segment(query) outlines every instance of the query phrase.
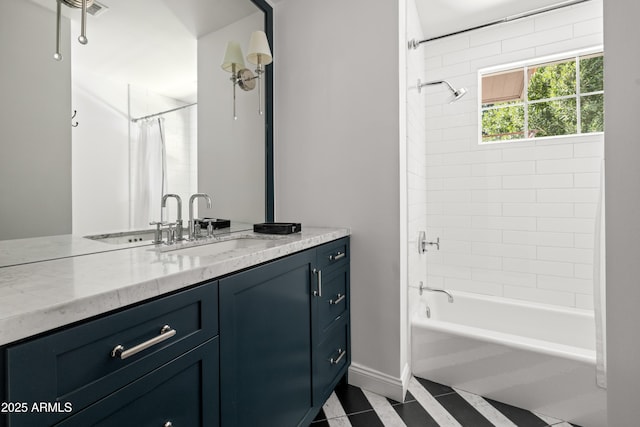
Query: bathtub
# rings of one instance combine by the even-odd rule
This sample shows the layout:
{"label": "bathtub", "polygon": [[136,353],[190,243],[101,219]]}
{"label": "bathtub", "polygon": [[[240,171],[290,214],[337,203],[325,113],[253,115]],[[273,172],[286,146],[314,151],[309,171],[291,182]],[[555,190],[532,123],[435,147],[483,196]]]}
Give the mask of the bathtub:
{"label": "bathtub", "polygon": [[[595,328],[593,314],[587,311],[518,301],[497,297],[488,297],[460,292],[453,293],[455,301],[448,304],[446,295],[427,292],[421,298],[420,306],[411,321],[411,362],[414,375],[549,416],[578,424],[584,427],[606,427],[606,391],[597,387],[595,380]],[[430,317],[425,314],[428,305]]]}

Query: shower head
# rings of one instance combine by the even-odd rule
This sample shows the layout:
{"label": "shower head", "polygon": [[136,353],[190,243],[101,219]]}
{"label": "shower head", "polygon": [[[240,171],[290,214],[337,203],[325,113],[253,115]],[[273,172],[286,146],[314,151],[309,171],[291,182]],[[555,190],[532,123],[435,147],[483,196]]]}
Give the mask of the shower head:
{"label": "shower head", "polygon": [[417,84],[418,92],[421,92],[422,87],[432,85],[443,84],[447,85],[449,89],[450,89],[454,96],[450,103],[452,103],[458,100],[464,96],[467,92],[466,88],[462,87],[456,90],[449,82],[445,80],[426,82],[422,83],[418,78]]}

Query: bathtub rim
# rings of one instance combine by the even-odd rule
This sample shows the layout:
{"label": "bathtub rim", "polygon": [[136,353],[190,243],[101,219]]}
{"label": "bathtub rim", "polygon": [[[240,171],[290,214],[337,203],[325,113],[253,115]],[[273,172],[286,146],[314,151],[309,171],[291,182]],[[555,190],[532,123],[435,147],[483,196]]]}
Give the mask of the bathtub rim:
{"label": "bathtub rim", "polygon": [[[596,365],[596,351],[588,348],[573,346],[546,340],[520,336],[513,334],[495,331],[491,330],[434,318],[428,318],[418,310],[411,317],[411,328],[420,327],[446,333],[450,333],[472,339],[486,341],[491,343],[558,357],[592,365]],[[588,310],[571,307],[566,307],[508,299],[503,297],[479,295],[460,291],[454,291],[454,305],[456,296],[482,300],[494,303],[504,303],[530,309],[534,308],[585,317],[594,318],[594,313]]]}

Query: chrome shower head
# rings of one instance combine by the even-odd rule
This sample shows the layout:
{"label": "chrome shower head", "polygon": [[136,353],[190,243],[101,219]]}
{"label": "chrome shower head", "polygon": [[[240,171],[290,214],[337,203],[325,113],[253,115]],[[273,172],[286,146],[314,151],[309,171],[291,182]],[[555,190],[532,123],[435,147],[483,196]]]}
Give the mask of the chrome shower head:
{"label": "chrome shower head", "polygon": [[420,93],[422,87],[430,85],[446,84],[453,94],[454,96],[452,100],[448,103],[452,103],[463,97],[467,92],[466,88],[462,87],[456,90],[449,82],[445,80],[426,82],[422,83],[418,78],[417,84],[418,92]]}

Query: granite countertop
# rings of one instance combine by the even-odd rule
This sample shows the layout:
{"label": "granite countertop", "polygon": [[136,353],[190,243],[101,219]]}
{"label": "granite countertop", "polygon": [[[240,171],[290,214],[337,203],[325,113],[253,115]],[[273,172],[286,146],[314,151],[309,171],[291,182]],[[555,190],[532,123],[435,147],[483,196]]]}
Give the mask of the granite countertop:
{"label": "granite countertop", "polygon": [[240,247],[221,252],[214,243],[172,251],[162,251],[155,246],[137,247],[0,268],[0,346],[8,343],[186,287],[319,245],[349,235],[351,230],[344,228],[306,228],[302,232],[283,236],[266,235],[249,232],[238,232],[237,237],[265,239],[254,246]]}

